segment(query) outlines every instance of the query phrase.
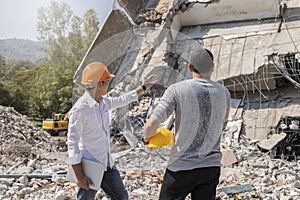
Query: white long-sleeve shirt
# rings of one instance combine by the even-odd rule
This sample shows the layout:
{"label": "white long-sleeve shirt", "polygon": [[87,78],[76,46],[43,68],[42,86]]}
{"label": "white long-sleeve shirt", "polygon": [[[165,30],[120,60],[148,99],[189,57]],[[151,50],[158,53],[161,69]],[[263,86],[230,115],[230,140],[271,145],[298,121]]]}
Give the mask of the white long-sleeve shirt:
{"label": "white long-sleeve shirt", "polygon": [[110,137],[109,114],[109,110],[124,106],[134,101],[138,101],[138,93],[134,90],[123,95],[119,97],[110,97],[104,96],[98,103],[92,98],[88,92],[81,96],[72,108],[69,119],[68,135],[67,139],[68,149],[68,157],[66,161],[67,163],[72,165],[80,163],[82,158],[99,162],[105,165],[113,166],[113,160],[110,154]]}

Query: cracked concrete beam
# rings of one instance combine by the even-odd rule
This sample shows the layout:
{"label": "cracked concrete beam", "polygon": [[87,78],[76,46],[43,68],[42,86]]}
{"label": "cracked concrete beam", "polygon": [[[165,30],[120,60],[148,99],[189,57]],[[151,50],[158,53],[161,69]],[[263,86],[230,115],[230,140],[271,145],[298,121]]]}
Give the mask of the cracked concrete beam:
{"label": "cracked concrete beam", "polygon": [[99,61],[104,63],[109,69],[113,73],[116,69],[110,69],[109,66],[112,62],[123,55],[127,52],[128,48],[131,44],[132,39],[132,25],[130,21],[126,15],[122,10],[114,9],[109,14],[101,29],[98,33],[93,42],[82,61],[77,70],[74,77],[74,82],[80,84],[81,78],[81,74],[83,70],[86,65],[92,62]]}
{"label": "cracked concrete beam", "polygon": [[[220,23],[234,21],[242,21],[252,19],[262,19],[273,18],[278,17],[279,9],[279,5],[272,0],[267,0],[263,1],[259,0],[252,0],[247,2],[238,0],[231,0],[209,1],[194,1],[191,0],[187,1],[179,1],[182,2],[179,8],[183,26],[191,26],[195,25],[204,24]],[[261,5],[258,8],[257,5]]]}
{"label": "cracked concrete beam", "polygon": [[133,20],[135,19],[139,12],[143,7],[146,1],[147,3],[147,0],[117,0],[117,1],[119,4],[127,13]]}
{"label": "cracked concrete beam", "polygon": [[286,133],[283,132],[279,134],[275,134],[270,137],[271,138],[261,140],[258,144],[259,147],[266,150],[270,150],[274,147],[281,141],[286,137]]}

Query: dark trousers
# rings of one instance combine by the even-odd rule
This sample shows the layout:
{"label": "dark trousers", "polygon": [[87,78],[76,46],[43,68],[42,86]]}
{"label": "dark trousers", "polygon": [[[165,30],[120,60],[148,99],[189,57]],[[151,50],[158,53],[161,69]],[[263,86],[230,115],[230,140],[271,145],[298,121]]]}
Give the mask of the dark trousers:
{"label": "dark trousers", "polygon": [[167,169],[164,176],[163,182],[160,193],[159,200],[184,200],[187,195],[191,193],[192,200],[215,200],[216,192],[216,188],[219,182],[220,172],[220,167],[208,167],[206,168],[199,168],[190,170],[173,172]]}
{"label": "dark trousers", "polygon": [[[123,183],[119,172],[117,168],[115,166],[110,169],[104,172],[102,183],[101,182],[101,187],[105,193],[109,196],[111,200],[128,200],[128,194],[125,188]],[[92,189],[86,190],[82,188],[79,188],[79,190],[77,194],[77,200],[94,200],[97,191]]]}

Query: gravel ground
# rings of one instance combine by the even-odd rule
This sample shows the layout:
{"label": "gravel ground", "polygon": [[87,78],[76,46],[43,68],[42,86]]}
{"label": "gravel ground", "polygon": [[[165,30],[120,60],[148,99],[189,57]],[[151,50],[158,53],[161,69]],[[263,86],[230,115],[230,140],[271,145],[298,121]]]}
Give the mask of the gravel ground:
{"label": "gravel ground", "polygon": [[[64,162],[67,156],[66,147],[66,136],[57,136],[53,137],[34,125],[23,116],[10,108],[0,106],[0,152],[1,156],[0,163],[0,199],[5,200],[25,199],[30,200],[71,200],[76,199],[76,185],[65,181],[67,166]],[[295,200],[300,199],[300,190],[299,161],[288,161],[284,159],[273,159],[270,152],[263,153],[258,148],[255,142],[247,140],[242,134],[237,140],[236,132],[242,121],[238,120],[232,120],[223,135],[222,142],[222,151],[231,152],[232,157],[225,157],[226,165],[222,167],[222,172],[218,189],[218,199],[228,200],[232,199],[283,200]],[[121,134],[112,137],[112,151],[115,162],[120,172],[131,200],[158,200],[159,189],[163,180],[163,175],[168,157],[169,148],[162,148],[149,152],[139,141],[134,149],[130,147],[123,136]],[[96,194],[96,199],[107,199],[102,190]],[[138,138],[141,133],[139,129],[134,135]],[[187,196],[186,200],[191,199]]]}

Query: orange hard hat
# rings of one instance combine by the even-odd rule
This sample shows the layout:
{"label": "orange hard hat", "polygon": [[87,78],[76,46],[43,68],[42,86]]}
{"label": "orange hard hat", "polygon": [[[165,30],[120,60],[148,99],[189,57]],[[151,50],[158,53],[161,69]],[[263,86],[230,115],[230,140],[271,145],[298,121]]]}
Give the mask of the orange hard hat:
{"label": "orange hard hat", "polygon": [[174,144],[174,137],[171,131],[166,128],[158,128],[155,135],[149,138],[149,142],[148,147],[159,147],[170,146]]}
{"label": "orange hard hat", "polygon": [[84,68],[82,75],[81,83],[85,85],[94,84],[99,83],[99,82],[108,80],[111,78],[115,77],[115,75],[109,73],[108,69],[106,67],[103,63],[99,62],[93,62],[89,64]]}

